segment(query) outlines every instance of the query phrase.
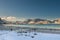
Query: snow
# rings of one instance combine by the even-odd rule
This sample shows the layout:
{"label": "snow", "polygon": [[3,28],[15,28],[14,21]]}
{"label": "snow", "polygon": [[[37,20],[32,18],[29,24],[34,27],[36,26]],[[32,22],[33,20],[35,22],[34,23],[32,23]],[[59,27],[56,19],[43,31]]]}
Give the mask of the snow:
{"label": "snow", "polygon": [[[60,34],[55,34],[43,33],[37,33],[37,35],[32,34],[35,32],[27,33],[22,33],[23,34],[22,36],[21,33],[17,33],[18,32],[12,31],[0,31],[0,40],[60,40]],[[30,37],[33,36],[34,36],[34,38]],[[28,35],[26,36],[25,37],[26,34]]]}

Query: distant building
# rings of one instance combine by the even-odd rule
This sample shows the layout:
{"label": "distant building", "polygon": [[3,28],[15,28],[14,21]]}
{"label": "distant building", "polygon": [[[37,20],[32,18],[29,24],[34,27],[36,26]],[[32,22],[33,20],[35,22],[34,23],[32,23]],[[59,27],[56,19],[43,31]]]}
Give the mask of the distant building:
{"label": "distant building", "polygon": [[34,23],[36,24],[48,24],[50,22],[46,21],[40,21],[38,22]]}
{"label": "distant building", "polygon": [[16,17],[8,16],[10,17],[3,17],[2,19],[6,20],[7,21],[16,21]]}
{"label": "distant building", "polygon": [[49,22],[47,21],[40,21],[34,22],[36,21],[31,21],[27,24],[49,24]]}
{"label": "distant building", "polygon": [[34,21],[30,21],[30,22],[27,23],[29,24],[35,24],[35,22]]}
{"label": "distant building", "polygon": [[56,19],[58,20],[54,20],[55,25],[56,24],[60,24],[60,19]]}
{"label": "distant building", "polygon": [[0,24],[4,24],[5,23],[0,17]]}

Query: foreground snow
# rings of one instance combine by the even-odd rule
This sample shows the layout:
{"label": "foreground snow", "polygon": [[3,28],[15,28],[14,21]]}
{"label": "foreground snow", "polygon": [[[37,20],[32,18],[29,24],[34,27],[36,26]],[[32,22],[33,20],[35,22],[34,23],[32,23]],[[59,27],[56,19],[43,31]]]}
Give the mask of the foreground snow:
{"label": "foreground snow", "polygon": [[[54,34],[42,33],[37,33],[37,35],[33,35],[33,33],[28,34],[30,33],[27,33],[27,35],[30,35],[28,36],[24,36],[25,34],[23,32],[24,35],[20,35],[20,34],[14,31],[0,31],[0,40],[60,40],[60,34]],[[31,36],[34,36],[34,38],[31,38]]]}

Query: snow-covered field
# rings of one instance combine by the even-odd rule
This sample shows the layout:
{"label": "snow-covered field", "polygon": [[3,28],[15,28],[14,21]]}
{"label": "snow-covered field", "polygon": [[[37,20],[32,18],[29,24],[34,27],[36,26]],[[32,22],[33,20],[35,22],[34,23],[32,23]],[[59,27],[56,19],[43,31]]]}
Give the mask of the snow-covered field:
{"label": "snow-covered field", "polygon": [[[34,35],[34,32],[28,33],[21,33],[23,34],[19,33],[18,33],[14,31],[0,31],[0,40],[60,40],[60,34],[55,34],[43,33],[37,33],[37,35]],[[30,36],[34,36],[34,38],[33,38]]]}

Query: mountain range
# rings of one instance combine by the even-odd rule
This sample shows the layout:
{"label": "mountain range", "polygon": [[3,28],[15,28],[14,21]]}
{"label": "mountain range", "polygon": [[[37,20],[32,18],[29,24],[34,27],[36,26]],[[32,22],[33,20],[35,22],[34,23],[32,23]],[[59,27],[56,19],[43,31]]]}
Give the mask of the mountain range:
{"label": "mountain range", "polygon": [[6,17],[0,18],[0,24],[60,24],[60,19],[56,19],[51,21],[52,20],[45,19],[41,19],[37,18],[33,19],[35,18],[31,19],[27,19],[23,18],[20,19],[15,17],[9,16],[10,17]]}

